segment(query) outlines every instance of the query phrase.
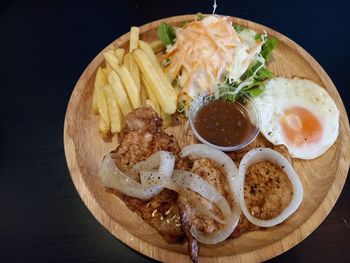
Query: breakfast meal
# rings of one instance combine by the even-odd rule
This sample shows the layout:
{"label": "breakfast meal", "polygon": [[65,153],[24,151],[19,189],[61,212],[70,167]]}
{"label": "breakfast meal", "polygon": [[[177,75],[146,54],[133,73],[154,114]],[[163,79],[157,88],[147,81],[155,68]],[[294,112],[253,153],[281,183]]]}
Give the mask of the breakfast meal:
{"label": "breakfast meal", "polygon": [[[99,116],[99,130],[103,140],[117,135],[119,143],[113,151],[104,156],[98,176],[99,180],[107,192],[116,196],[132,211],[137,214],[170,244],[181,244],[187,241],[188,252],[193,262],[198,262],[201,244],[209,247],[252,231],[259,231],[282,224],[297,212],[303,201],[303,185],[293,165],[293,158],[308,160],[317,158],[327,152],[337,139],[339,131],[339,111],[334,101],[324,88],[310,80],[294,77],[276,76],[268,66],[269,59],[273,58],[273,50],[278,47],[278,41],[263,32],[257,32],[238,24],[233,25],[229,17],[197,14],[192,21],[174,25],[161,23],[157,32],[159,40],[149,43],[143,40],[139,27],[131,27],[128,47],[107,48],[103,53],[104,61],[96,70],[92,103],[92,112]],[[174,134],[173,129],[181,130]]]}

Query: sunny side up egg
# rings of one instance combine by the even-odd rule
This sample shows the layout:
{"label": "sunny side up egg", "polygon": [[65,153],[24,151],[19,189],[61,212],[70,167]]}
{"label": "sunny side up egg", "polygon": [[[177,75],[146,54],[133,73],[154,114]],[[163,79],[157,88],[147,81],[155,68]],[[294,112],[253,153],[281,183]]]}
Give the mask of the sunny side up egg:
{"label": "sunny side up egg", "polygon": [[317,84],[309,80],[296,78],[291,79],[283,77],[278,77],[271,80],[266,84],[264,93],[254,99],[261,113],[261,124],[260,128],[262,133],[269,141],[275,145],[284,144],[293,158],[313,159],[318,157],[325,153],[333,144],[337,138],[339,130],[339,111],[334,101],[329,95],[326,90]]}

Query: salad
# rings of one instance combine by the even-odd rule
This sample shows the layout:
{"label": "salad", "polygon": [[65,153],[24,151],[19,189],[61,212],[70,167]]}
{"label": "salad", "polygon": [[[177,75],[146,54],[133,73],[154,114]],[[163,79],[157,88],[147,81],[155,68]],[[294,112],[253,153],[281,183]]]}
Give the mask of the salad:
{"label": "salad", "polygon": [[166,48],[165,54],[161,57],[161,64],[177,92],[178,111],[187,114],[191,103],[201,92],[212,90],[219,97],[234,101],[239,94],[243,92],[253,97],[260,95],[264,89],[265,82],[274,76],[266,67],[266,63],[278,42],[275,38],[268,37],[266,33],[260,34],[251,29],[245,28],[240,25],[233,25],[228,17],[212,15],[205,16],[198,13],[194,21],[187,22],[178,28],[164,23],[159,26],[157,33],[158,37]]}

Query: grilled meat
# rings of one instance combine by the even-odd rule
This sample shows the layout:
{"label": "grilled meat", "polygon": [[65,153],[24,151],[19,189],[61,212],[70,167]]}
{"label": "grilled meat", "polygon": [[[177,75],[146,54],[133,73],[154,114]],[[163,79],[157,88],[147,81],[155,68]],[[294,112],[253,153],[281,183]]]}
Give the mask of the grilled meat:
{"label": "grilled meat", "polygon": [[[112,153],[112,157],[119,168],[133,178],[132,168],[135,164],[146,159],[154,153],[160,150],[172,152],[176,158],[176,169],[186,170],[197,174],[217,189],[222,195],[226,197],[230,205],[234,205],[229,193],[229,189],[225,174],[221,167],[211,160],[204,158],[187,157],[180,159],[179,156],[180,149],[177,142],[174,137],[164,133],[162,129],[162,120],[151,107],[143,107],[127,115],[120,145]],[[130,197],[111,189],[107,189],[115,194],[124,202],[127,207],[141,216],[146,222],[157,230],[168,243],[182,243],[185,236],[188,241],[188,250],[193,262],[198,262],[199,245],[197,241],[191,234],[191,227],[193,226],[206,233],[212,233],[221,229],[224,225],[200,213],[194,204],[199,202],[219,217],[223,218],[221,211],[213,204],[199,194],[187,189],[180,190],[180,195],[171,190],[165,189],[146,202],[136,198]],[[251,145],[237,152],[228,154],[238,166],[245,153],[253,148],[260,147],[270,147],[280,152],[289,160],[291,160],[287,150],[284,146],[273,146],[260,135]],[[258,229],[260,228],[253,225],[242,215],[238,224],[230,237],[234,238],[238,237],[244,233]],[[134,175],[134,179],[138,179],[138,175]]]}
{"label": "grilled meat", "polygon": [[[205,207],[211,210],[215,214],[222,217],[222,213],[216,206],[200,195],[190,190],[186,189],[179,194],[177,203],[179,207],[182,226],[188,241],[188,250],[193,261],[197,263],[199,250],[198,248],[197,239],[193,238],[190,231],[191,227],[196,227],[197,229],[206,233],[212,233],[219,230],[223,227],[223,225],[209,217],[200,213],[196,208],[193,201],[195,199]],[[200,176],[217,189],[219,193],[227,199],[231,206],[233,203],[225,174],[217,164],[206,158],[195,159],[187,158],[186,161],[178,162],[177,168],[190,171]]]}
{"label": "grilled meat", "polygon": [[274,145],[267,140],[266,140],[262,134],[259,134],[257,138],[250,144],[242,149],[241,149],[237,151],[228,153],[231,159],[235,162],[238,167],[240,165],[239,164],[244,155],[249,151],[255,148],[261,147],[266,148],[270,148],[282,154],[288,161],[292,163],[292,159],[287,149],[284,145]]}
{"label": "grilled meat", "polygon": [[[259,134],[256,140],[255,140],[249,145],[241,150],[229,153],[228,154],[234,162],[238,165],[245,154],[249,151],[255,148],[262,147],[272,148],[273,150],[277,151],[283,155],[288,161],[292,163],[292,159],[287,149],[284,145],[274,145],[265,139],[263,135]],[[237,226],[234,230],[230,237],[232,238],[236,238],[244,233],[256,230],[261,229],[261,228],[250,223],[244,215],[242,214],[239,222]],[[250,203],[254,196],[248,196],[246,193],[245,197],[247,202]],[[245,185],[250,188],[251,179],[248,177]],[[266,171],[262,171],[261,176],[263,179],[267,177]],[[260,164],[251,166],[253,168],[256,166],[260,166]],[[276,199],[274,203],[279,202]],[[291,189],[286,189],[289,190]]]}
{"label": "grilled meat", "polygon": [[121,142],[115,151],[112,152],[112,156],[116,163],[119,169],[126,173],[130,173],[133,166],[137,163],[144,160],[157,151],[162,150],[171,152],[177,157],[180,150],[174,137],[164,133],[162,129],[162,120],[152,108],[147,106],[137,109],[133,112],[128,114],[125,119],[125,126],[123,130]]}
{"label": "grilled meat", "polygon": [[[170,136],[162,132],[162,120],[152,108],[148,107],[143,107],[136,110],[125,117],[125,126],[123,130],[121,143],[113,153],[112,151],[112,157],[119,169],[127,174],[131,174],[132,167],[137,163],[144,160],[157,151],[162,150],[171,152],[177,157],[180,150],[176,141],[173,136]],[[184,234],[181,228],[180,219],[177,204],[177,192],[165,189],[148,201],[144,201],[118,193],[117,191],[113,191],[126,205],[128,208],[137,213],[150,225],[158,231],[168,243],[178,243],[183,240]]]}

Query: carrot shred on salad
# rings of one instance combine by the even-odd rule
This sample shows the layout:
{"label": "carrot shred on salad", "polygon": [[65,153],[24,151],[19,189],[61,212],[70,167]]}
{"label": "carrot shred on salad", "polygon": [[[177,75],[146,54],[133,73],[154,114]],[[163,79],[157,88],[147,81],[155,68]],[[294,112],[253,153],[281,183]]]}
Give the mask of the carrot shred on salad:
{"label": "carrot shred on salad", "polygon": [[[256,81],[263,68],[266,79],[272,75],[265,67],[265,58],[263,55],[265,46],[269,40],[268,48],[265,53],[269,54],[278,42],[273,39],[273,44],[266,35],[261,35],[252,30],[239,27],[240,30],[236,30],[229,17],[210,15],[200,19],[195,18],[195,20],[187,23],[182,27],[173,28],[170,25],[162,24],[157,32],[160,39],[167,48],[165,54],[161,57],[161,62],[170,78],[180,91],[178,98],[178,102],[183,104],[186,112],[189,108],[191,101],[201,93],[205,91],[213,90],[220,87],[230,88],[232,92],[239,87],[237,92],[244,88],[246,83],[250,88],[261,88],[264,75]],[[255,81],[259,86],[254,85]],[[246,79],[241,79],[243,75]],[[224,94],[228,94],[227,89]],[[239,85],[244,82],[244,85]]]}

